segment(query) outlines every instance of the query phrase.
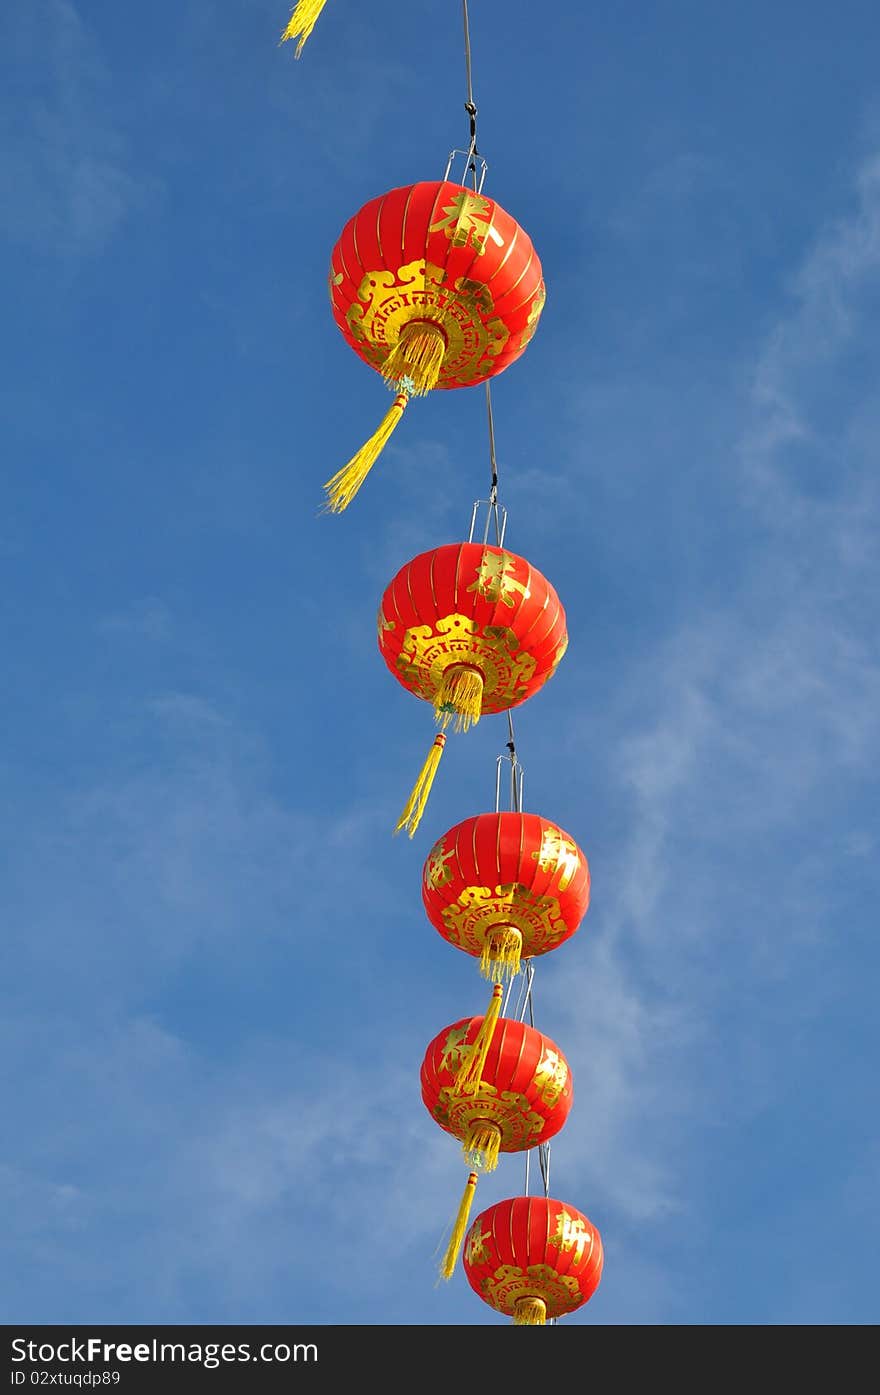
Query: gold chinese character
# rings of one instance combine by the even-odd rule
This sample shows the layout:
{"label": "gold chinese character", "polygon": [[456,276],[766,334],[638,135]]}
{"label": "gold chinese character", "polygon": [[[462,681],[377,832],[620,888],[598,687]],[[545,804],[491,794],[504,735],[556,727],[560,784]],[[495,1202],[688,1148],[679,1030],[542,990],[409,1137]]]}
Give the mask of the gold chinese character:
{"label": "gold chinese character", "polygon": [[521,341],[523,348],[529,343],[534,334],[546,300],[546,289],[542,283],[533,301],[527,321],[527,326],[523,333]]}
{"label": "gold chinese character", "polygon": [[496,553],[486,550],[483,554],[475,582],[467,588],[468,593],[475,592],[495,605],[499,601],[509,607],[514,607],[513,591],[519,592],[524,599],[529,599],[531,589],[509,574],[516,564],[516,559],[506,552]]}
{"label": "gold chinese character", "polygon": [[557,1104],[568,1079],[568,1067],[557,1051],[545,1047],[535,1075],[535,1081],[538,1086],[543,1102],[552,1108]]}
{"label": "gold chinese character", "polygon": [[454,856],[454,849],[447,852],[444,848],[442,839],[440,839],[431,850],[428,856],[426,868],[426,882],[432,889],[436,889],[452,880],[453,874],[452,869],[446,865],[449,859]]}
{"label": "gold chinese character", "polygon": [[580,1264],[586,1247],[588,1243],[592,1246],[592,1233],[585,1228],[584,1219],[572,1217],[563,1206],[557,1220],[557,1227],[552,1239],[554,1244],[563,1251],[569,1251],[575,1248],[575,1263]]}
{"label": "gold chinese character", "polygon": [[444,206],[442,211],[446,216],[430,226],[429,232],[444,231],[454,247],[465,247],[470,237],[475,252],[479,255],[484,254],[486,238],[491,235],[498,246],[503,245],[503,240],[495,229],[491,227],[491,214],[489,200],[465,190],[453,196],[451,203]]}
{"label": "gold chinese character", "polygon": [[491,1233],[482,1231],[480,1224],[476,1222],[472,1227],[468,1235],[466,1245],[466,1255],[468,1264],[477,1264],[486,1262],[490,1256],[486,1246],[491,1237]]}
{"label": "gold chinese character", "polygon": [[441,1070],[457,1071],[462,1062],[463,1055],[466,1050],[465,1041],[470,1023],[464,1027],[451,1029],[444,1043],[441,1055]]}
{"label": "gold chinese character", "polygon": [[566,891],[580,865],[580,861],[578,851],[574,844],[565,839],[557,829],[546,828],[544,832],[541,851],[532,853],[532,858],[538,861],[539,868],[543,871],[562,871],[559,883],[559,891]]}

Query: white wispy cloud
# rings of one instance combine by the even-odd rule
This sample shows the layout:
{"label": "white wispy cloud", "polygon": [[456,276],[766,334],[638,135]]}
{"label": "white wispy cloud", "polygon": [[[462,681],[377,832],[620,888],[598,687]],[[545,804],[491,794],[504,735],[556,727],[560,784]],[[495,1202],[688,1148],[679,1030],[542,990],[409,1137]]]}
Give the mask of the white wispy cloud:
{"label": "white wispy cloud", "polygon": [[108,75],[100,50],[74,0],[36,0],[26,7],[8,7],[0,23],[0,40],[5,58],[0,60],[0,72],[5,70],[10,92],[15,91],[17,69],[42,73],[41,85],[4,104],[0,129],[0,230],[13,241],[34,246],[63,258],[99,252],[130,215],[156,196],[158,186],[154,178],[135,168],[125,136],[107,97]]}
{"label": "white wispy cloud", "polygon": [[[67,1308],[22,1316],[72,1322],[100,1312],[122,1280],[130,1284],[120,1315],[135,1320],[329,1320],[393,1321],[415,1291],[430,1299],[432,1251],[462,1181],[453,1145],[422,1116],[413,1076],[418,1051],[403,1014],[430,989],[403,970],[383,974],[387,924],[420,918],[411,881],[402,890],[371,849],[389,836],[374,807],[397,800],[397,772],[377,767],[369,799],[330,819],[274,792],[261,738],[212,695],[172,689],[143,701],[151,756],[90,781],[6,829],[15,867],[7,939],[34,1011],[26,1023],[11,1005],[4,1016],[6,1092],[26,1130],[0,1176],[23,1262],[47,1265],[65,1284]],[[852,382],[851,353],[876,365],[876,346],[859,307],[877,272],[880,165],[869,160],[856,183],[856,211],[819,235],[792,287],[791,304],[753,350],[744,409],[725,464],[743,488],[739,532],[750,543],[729,594],[693,602],[620,665],[615,699],[594,726],[577,717],[565,735],[565,755],[597,776],[582,802],[585,820],[604,810],[614,825],[595,866],[594,903],[576,940],[538,967],[538,1024],[556,1037],[575,1067],[575,1108],[553,1151],[554,1185],[597,1220],[632,1278],[625,1294],[595,1300],[609,1320],[669,1320],[685,1299],[642,1236],[678,1224],[699,1237],[726,1130],[743,1125],[793,1087],[775,1014],[795,1033],[820,1019],[836,989],[832,977],[805,973],[801,961],[833,943],[838,929],[828,819],[847,858],[867,862],[877,839],[851,792],[877,768],[880,673],[870,599],[876,592],[873,374]],[[290,1029],[229,1020],[228,1039],[201,1045],[198,994],[191,991],[179,1021],[163,1020],[152,999],[200,957],[221,979],[265,962],[262,995],[278,962],[257,954],[288,937],[299,951],[288,963]],[[846,1205],[862,1216],[874,1144],[848,1170]],[[817,442],[835,465],[822,490],[807,487],[805,452]],[[401,537],[391,523],[376,552],[375,581],[400,562]],[[558,761],[560,733],[535,726],[530,761]],[[151,639],[149,612],[132,611],[103,623]],[[518,1160],[485,1184],[484,1199],[519,1188]],[[327,991],[337,968],[364,994],[353,1006]],[[817,378],[845,387],[845,414],[834,418]],[[565,663],[577,686],[591,683],[590,662],[573,651]],[[311,999],[316,964],[334,1022],[325,1024]],[[386,1031],[376,997],[379,982],[399,1015]],[[425,536],[446,521],[446,503],[432,498]],[[437,1321],[471,1308],[453,1289]],[[284,1285],[296,1277],[297,1311],[280,1312]],[[20,1315],[11,1265],[4,1310]],[[428,445],[422,461],[442,471],[448,458]],[[29,1059],[26,1093],[15,1062]]]}
{"label": "white wispy cloud", "polygon": [[[745,479],[761,492],[762,505],[780,528],[816,517],[840,516],[850,503],[849,488],[866,488],[862,457],[852,460],[848,428],[874,400],[870,385],[863,377],[867,354],[871,355],[873,314],[880,272],[880,156],[874,155],[865,160],[855,177],[854,210],[821,230],[814,245],[790,282],[790,308],[770,331],[754,365],[751,390],[751,420],[743,438],[742,457]],[[787,443],[816,443],[822,451],[824,467],[832,477],[832,501],[812,504],[781,456]],[[859,336],[865,339],[856,360],[855,391],[841,361]],[[847,418],[828,408],[830,382],[841,397]],[[850,487],[841,491],[837,480]]]}
{"label": "white wispy cloud", "polygon": [[[726,467],[743,481],[743,534],[757,528],[768,546],[749,548],[736,586],[724,600],[694,600],[685,615],[623,665],[614,714],[577,725],[581,749],[602,772],[598,795],[623,832],[606,865],[578,941],[539,967],[538,990],[565,1048],[577,1063],[575,1109],[556,1149],[557,1167],[579,1177],[585,1206],[607,1211],[615,1232],[639,1215],[656,1223],[684,1211],[696,1226],[718,1119],[753,1118],[792,1088],[777,1034],[778,988],[788,983],[784,1006],[796,1034],[823,1020],[838,992],[832,976],[806,976],[805,959],[832,955],[839,933],[837,857],[865,855],[875,842],[859,793],[874,782],[880,754],[880,667],[873,602],[880,580],[880,560],[869,544],[878,524],[873,397],[878,354],[869,313],[880,269],[880,163],[871,158],[857,175],[855,211],[822,230],[791,284],[791,303],[756,347],[739,438],[732,440]],[[813,485],[811,458],[798,450],[820,440],[829,472],[820,490]],[[729,1019],[738,1009],[747,1014],[739,1040],[730,1037]],[[842,416],[828,409],[838,383],[847,405]],[[861,365],[856,388],[849,377],[853,358]]]}
{"label": "white wispy cloud", "polygon": [[154,641],[163,640],[170,635],[173,625],[171,614],[167,606],[158,598],[147,598],[130,605],[127,609],[111,612],[99,619],[98,628],[104,633],[116,636],[123,636],[136,640],[144,639]]}

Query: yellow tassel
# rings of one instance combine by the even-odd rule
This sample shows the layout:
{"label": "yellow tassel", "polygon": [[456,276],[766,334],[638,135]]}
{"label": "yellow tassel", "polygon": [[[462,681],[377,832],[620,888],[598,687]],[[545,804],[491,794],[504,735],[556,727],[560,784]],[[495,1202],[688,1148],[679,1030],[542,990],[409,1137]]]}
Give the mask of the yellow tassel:
{"label": "yellow tassel", "polygon": [[396,384],[403,376],[412,381],[412,395],[425,395],[436,386],[447,348],[447,339],[441,327],[429,321],[411,321],[403,327],[398,339],[382,367],[382,374],[389,383]]}
{"label": "yellow tassel", "polygon": [[299,58],[305,43],[312,31],[324,7],[326,0],[298,0],[289,22],[282,36],[281,43],[299,36],[295,57]]}
{"label": "yellow tassel", "polygon": [[445,728],[455,716],[455,731],[465,731],[478,722],[482,712],[484,681],[482,673],[471,665],[453,665],[445,670],[433,702],[436,718]]}
{"label": "yellow tassel", "polygon": [[443,752],[447,738],[442,734],[438,734],[435,738],[411,794],[395,828],[395,833],[407,828],[409,837],[412,838],[420,822]]}
{"label": "yellow tassel", "polygon": [[472,1094],[477,1092],[481,1083],[483,1071],[497,1021],[500,1015],[503,990],[501,983],[496,983],[493,988],[492,998],[474,1041],[464,1054],[463,1059],[455,1078],[454,1089],[457,1094]]}
{"label": "yellow tassel", "polygon": [[467,1164],[479,1172],[489,1172],[496,1169],[499,1159],[501,1139],[501,1130],[496,1123],[478,1119],[471,1124],[463,1144],[463,1153]]}
{"label": "yellow tassel", "polygon": [[514,1325],[546,1325],[546,1303],[540,1297],[520,1297],[515,1302],[513,1319]]}
{"label": "yellow tassel", "polygon": [[449,1242],[440,1267],[440,1275],[447,1280],[452,1277],[465,1235],[478,1179],[477,1173],[470,1172],[461,1200]]}
{"label": "yellow tassel", "polygon": [[522,933],[513,926],[504,926],[491,931],[486,936],[483,943],[480,961],[480,972],[485,979],[508,981],[519,973],[521,965]]}
{"label": "yellow tassel", "polygon": [[350,504],[396,427],[407,405],[409,394],[400,391],[377,430],[346,465],[324,484],[324,488],[328,496],[327,511],[340,513]]}

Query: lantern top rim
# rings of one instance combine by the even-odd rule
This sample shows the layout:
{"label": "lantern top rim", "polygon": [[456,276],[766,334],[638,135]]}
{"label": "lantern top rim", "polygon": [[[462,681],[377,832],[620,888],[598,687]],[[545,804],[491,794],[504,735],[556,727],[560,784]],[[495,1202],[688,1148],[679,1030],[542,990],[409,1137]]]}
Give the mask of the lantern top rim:
{"label": "lantern top rim", "polygon": [[370,205],[400,193],[408,193],[417,189],[432,189],[436,191],[446,188],[458,194],[463,193],[470,199],[485,203],[490,203],[519,227],[522,233],[528,238],[528,235],[502,202],[495,195],[480,191],[475,191],[471,186],[461,184],[456,179],[445,178],[417,179],[396,183],[380,192],[369,196],[346,221],[346,225],[354,219],[358,218]]}
{"label": "lantern top rim", "polygon": [[[524,1037],[532,1037],[540,1039],[557,1051],[560,1057],[568,1064],[567,1058],[564,1052],[548,1034],[532,1024],[517,1018],[500,1015],[496,1020],[496,1026],[499,1031],[503,1027],[512,1027],[522,1030]],[[425,1054],[443,1037],[453,1031],[477,1022],[482,1022],[485,1016],[484,1012],[464,1016],[444,1026],[432,1037]]]}
{"label": "lantern top rim", "polygon": [[475,553],[505,556],[513,560],[523,562],[550,584],[542,569],[534,564],[523,554],[515,551],[509,547],[487,542],[464,539],[439,544],[416,553],[399,567],[396,576],[421,561],[457,549],[472,549]]}

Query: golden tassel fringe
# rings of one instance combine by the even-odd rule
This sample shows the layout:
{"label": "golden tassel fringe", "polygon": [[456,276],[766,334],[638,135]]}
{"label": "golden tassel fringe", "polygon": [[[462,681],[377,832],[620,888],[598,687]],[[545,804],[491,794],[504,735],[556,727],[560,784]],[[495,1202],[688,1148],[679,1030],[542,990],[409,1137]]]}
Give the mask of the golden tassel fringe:
{"label": "golden tassel fringe", "polygon": [[447,1248],[440,1266],[440,1276],[447,1280],[453,1275],[467,1228],[478,1179],[477,1172],[471,1172],[467,1180]]}
{"label": "golden tassel fringe", "polygon": [[463,1147],[463,1152],[466,1162],[477,1171],[486,1173],[496,1169],[499,1159],[501,1139],[501,1131],[498,1125],[490,1121],[478,1120],[470,1125]]}
{"label": "golden tassel fringe", "polygon": [[453,665],[446,669],[434,698],[435,717],[445,728],[455,716],[454,730],[465,731],[478,722],[482,712],[484,681],[482,673],[474,667],[465,665]]}
{"label": "golden tassel fringe", "polygon": [[298,0],[281,40],[282,43],[293,38],[299,37],[295,55],[296,59],[300,57],[304,44],[310,35],[324,7],[326,0]]}
{"label": "golden tassel fringe", "polygon": [[447,738],[442,734],[438,734],[435,738],[406,805],[396,825],[395,834],[406,828],[408,836],[412,838],[421,820],[436,773],[443,753]]}
{"label": "golden tassel fringe", "polygon": [[492,998],[474,1041],[464,1054],[464,1058],[455,1078],[454,1085],[455,1092],[461,1094],[474,1094],[479,1090],[483,1071],[497,1021],[500,1015],[503,990],[501,983],[496,983],[493,988]]}
{"label": "golden tassel fringe", "polygon": [[514,926],[504,926],[491,931],[487,934],[483,942],[480,963],[480,972],[483,978],[506,981],[513,978],[519,973],[521,965],[522,933]]}
{"label": "golden tassel fringe", "polygon": [[514,1314],[513,1319],[514,1325],[545,1325],[547,1318],[546,1305],[543,1299],[536,1297],[521,1297],[516,1300],[514,1307]]}
{"label": "golden tassel fringe", "polygon": [[328,496],[326,510],[338,514],[345,510],[357,493],[375,462],[401,419],[409,398],[407,393],[400,392],[377,430],[346,465],[324,484],[324,489]]}
{"label": "golden tassel fringe", "polygon": [[446,336],[439,326],[427,321],[419,321],[405,324],[399,337],[382,368],[382,375],[390,384],[395,384],[405,376],[412,384],[411,393],[416,396],[425,395],[436,386],[447,348]]}

